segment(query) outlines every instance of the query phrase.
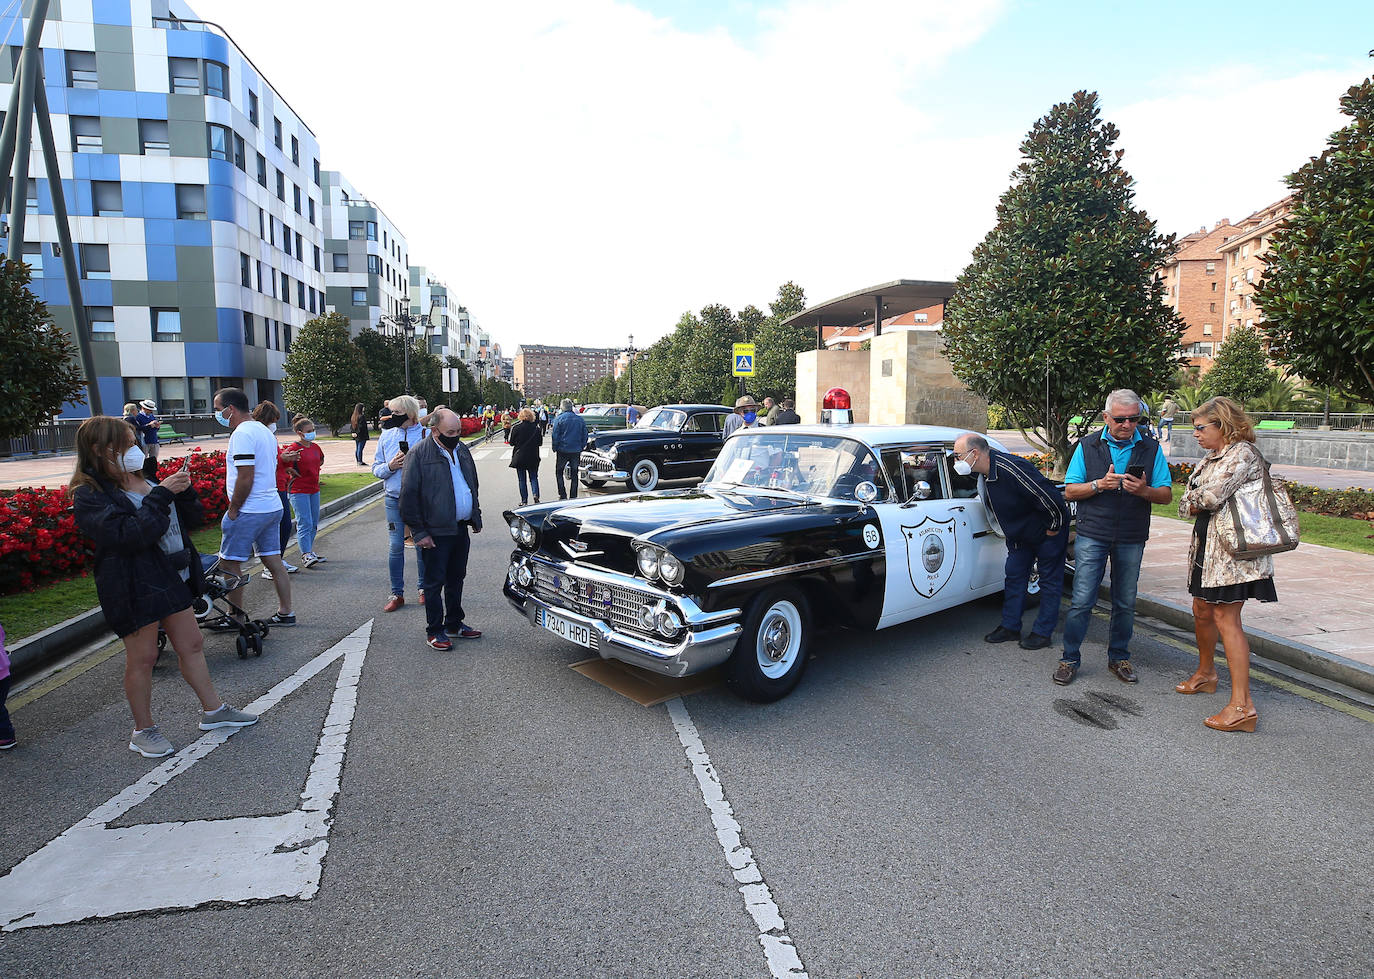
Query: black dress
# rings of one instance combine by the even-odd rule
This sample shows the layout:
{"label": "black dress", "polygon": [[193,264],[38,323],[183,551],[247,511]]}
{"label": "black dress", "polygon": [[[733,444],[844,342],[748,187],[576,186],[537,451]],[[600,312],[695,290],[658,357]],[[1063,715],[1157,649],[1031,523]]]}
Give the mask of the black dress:
{"label": "black dress", "polygon": [[1202,511],[1196,515],[1194,534],[1196,545],[1194,551],[1195,555],[1191,569],[1188,590],[1190,594],[1210,603],[1234,603],[1252,599],[1262,602],[1277,602],[1277,597],[1273,578],[1262,578],[1242,583],[1213,587],[1203,587],[1202,582],[1203,563],[1208,528],[1212,512]]}

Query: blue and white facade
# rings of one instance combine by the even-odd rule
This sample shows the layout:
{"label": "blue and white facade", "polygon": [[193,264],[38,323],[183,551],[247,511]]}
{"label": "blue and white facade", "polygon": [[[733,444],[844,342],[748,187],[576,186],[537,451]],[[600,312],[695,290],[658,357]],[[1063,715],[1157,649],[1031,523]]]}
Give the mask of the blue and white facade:
{"label": "blue and white facade", "polygon": [[[213,390],[228,385],[244,387],[250,398],[282,402],[283,361],[302,323],[325,310],[326,262],[320,151],[316,137],[230,38],[175,0],[52,0],[42,39],[42,69],[81,277],[82,301],[90,314],[93,356],[104,409],[113,415],[127,401],[153,397],[163,414],[208,411]],[[34,270],[33,289],[64,328],[74,330],[71,303],[60,263],[50,189],[35,134],[31,161],[30,210],[23,249]],[[8,99],[18,47],[0,57],[0,99]],[[0,26],[9,38],[22,38],[23,27],[11,14]],[[89,409],[70,405],[68,417],[83,417]]]}
{"label": "blue and white facade", "polygon": [[393,317],[408,311],[406,300],[410,280],[408,246],[403,235],[379,205],[363,196],[339,171],[326,171],[322,177],[321,193],[324,217],[326,298],[330,308],[349,318],[351,335],[356,337],[362,329],[372,328],[384,333],[395,331]]}

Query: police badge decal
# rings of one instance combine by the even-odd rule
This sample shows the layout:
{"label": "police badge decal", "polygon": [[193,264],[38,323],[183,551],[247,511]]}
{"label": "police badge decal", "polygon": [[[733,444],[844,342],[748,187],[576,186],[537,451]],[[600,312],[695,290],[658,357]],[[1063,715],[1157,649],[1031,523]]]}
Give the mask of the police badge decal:
{"label": "police badge decal", "polygon": [[914,590],[923,597],[931,598],[945,586],[951,578],[957,555],[957,543],[955,519],[937,520],[928,518],[913,526],[902,525],[901,532],[907,543],[907,559],[909,575]]}

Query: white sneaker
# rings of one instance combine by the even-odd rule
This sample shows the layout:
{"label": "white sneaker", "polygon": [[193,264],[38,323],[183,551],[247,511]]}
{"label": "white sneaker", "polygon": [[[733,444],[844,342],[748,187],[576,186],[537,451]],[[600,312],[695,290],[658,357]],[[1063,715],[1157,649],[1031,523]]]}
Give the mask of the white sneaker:
{"label": "white sneaker", "polygon": [[324,560],[312,553],[308,553],[303,556],[303,562],[304,567],[309,568],[323,561]]}
{"label": "white sneaker", "polygon": [[264,567],[260,573],[260,577],[264,580],[271,581],[273,580],[273,576],[271,571],[265,567]]}
{"label": "white sneaker", "polygon": [[283,559],[283,563],[288,574],[292,574],[297,573],[300,569],[299,567],[291,564]]}

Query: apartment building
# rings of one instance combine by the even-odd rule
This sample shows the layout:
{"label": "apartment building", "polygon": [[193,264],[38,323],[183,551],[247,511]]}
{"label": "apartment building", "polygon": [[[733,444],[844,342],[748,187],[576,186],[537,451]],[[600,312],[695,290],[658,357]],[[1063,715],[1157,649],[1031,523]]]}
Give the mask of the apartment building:
{"label": "apartment building", "polygon": [[378,204],[364,196],[339,171],[325,171],[321,185],[324,214],[324,230],[326,298],[328,305],[349,319],[351,336],[369,327],[382,332],[395,332],[390,318],[409,310],[407,299],[410,283],[408,247],[403,235]]}
{"label": "apartment building", "polygon": [[528,398],[547,398],[553,395],[574,391],[587,384],[613,374],[620,351],[615,348],[588,348],[568,346],[521,345],[517,350],[512,365],[513,379],[512,384]]}

